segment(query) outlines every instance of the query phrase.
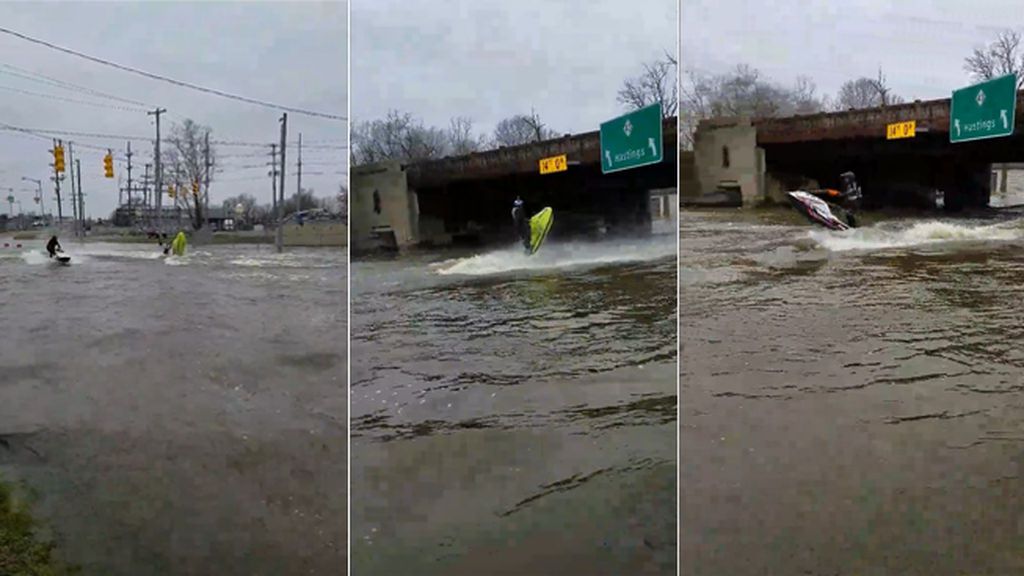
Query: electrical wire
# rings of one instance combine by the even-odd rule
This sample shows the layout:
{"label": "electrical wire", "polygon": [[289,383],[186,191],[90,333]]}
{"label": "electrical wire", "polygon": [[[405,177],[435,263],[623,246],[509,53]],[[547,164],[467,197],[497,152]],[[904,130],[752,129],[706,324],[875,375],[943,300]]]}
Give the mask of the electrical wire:
{"label": "electrical wire", "polygon": [[0,68],[7,68],[7,71],[0,69],[0,73],[15,76],[28,80],[68,90],[82,91],[94,96],[105,98],[130,104],[152,108],[156,106],[139,101],[121,97],[102,92],[94,89],[47,76],[43,74],[14,66],[6,63],[0,63]]}
{"label": "electrical wire", "polygon": [[113,110],[136,113],[145,113],[146,109],[136,108],[131,108],[123,106],[94,102],[83,101],[56,95],[34,92],[6,86],[0,86],[0,90],[5,90],[30,96],[43,98],[96,107],[105,108]]}
{"label": "electrical wire", "polygon": [[257,99],[237,95],[155,74],[95,57],[14,31],[0,26],[0,32],[39,45],[100,64],[168,83],[202,92],[261,106],[295,113],[310,116],[343,121],[347,121],[347,118],[342,116],[280,105]]}

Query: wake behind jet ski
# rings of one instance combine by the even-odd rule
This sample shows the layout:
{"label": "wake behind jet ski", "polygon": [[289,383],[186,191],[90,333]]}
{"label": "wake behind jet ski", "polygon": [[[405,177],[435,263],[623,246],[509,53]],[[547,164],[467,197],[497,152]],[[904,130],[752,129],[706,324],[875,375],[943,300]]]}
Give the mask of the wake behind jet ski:
{"label": "wake behind jet ski", "polygon": [[800,212],[812,222],[820,225],[831,230],[847,230],[858,226],[855,212],[861,201],[861,190],[852,172],[846,172],[840,175],[843,191],[831,189],[787,192],[787,197],[795,209]]}

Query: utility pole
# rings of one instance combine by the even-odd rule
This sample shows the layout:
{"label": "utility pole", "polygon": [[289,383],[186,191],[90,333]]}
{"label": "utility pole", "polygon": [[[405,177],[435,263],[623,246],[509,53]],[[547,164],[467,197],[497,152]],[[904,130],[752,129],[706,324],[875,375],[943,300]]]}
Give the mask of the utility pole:
{"label": "utility pole", "polygon": [[143,190],[143,208],[147,205],[150,187],[151,183],[150,176],[150,169],[152,165],[150,163],[146,163],[144,167],[145,169],[144,173]]}
{"label": "utility pole", "polygon": [[203,209],[206,221],[204,223],[208,223],[210,219],[209,210],[209,193],[210,171],[211,166],[209,142],[209,130],[207,130],[204,139],[204,154],[203,201]]}
{"label": "utility pole", "polygon": [[84,239],[86,230],[85,227],[86,221],[85,216],[84,193],[82,189],[81,181],[80,160],[75,160],[75,165],[77,176],[77,188],[79,203],[79,213],[82,225],[81,230],[82,235]]}
{"label": "utility pole", "polygon": [[287,124],[287,113],[283,113],[281,120],[280,165],[280,188],[279,192],[280,196],[279,207],[279,214],[277,226],[276,243],[277,251],[282,253],[283,245],[284,205],[285,189],[286,163],[286,146]]}
{"label": "utility pole", "polygon": [[276,219],[278,209],[277,208],[278,204],[277,189],[277,177],[278,173],[277,168],[277,152],[276,154],[277,144],[271,144],[271,153],[272,159],[271,170],[269,174],[271,176],[272,184],[272,213]]}
{"label": "utility pole", "polygon": [[132,188],[132,164],[131,159],[133,155],[131,148],[131,144],[129,140],[127,143],[126,158],[127,156],[127,187],[129,199],[130,199]]}
{"label": "utility pole", "polygon": [[67,163],[71,170],[70,173],[70,191],[73,211],[74,233],[75,237],[79,237],[79,219],[77,211],[78,207],[77,199],[75,194],[74,163],[73,150],[72,146],[73,144],[70,140],[67,144],[67,152],[68,156]]}
{"label": "utility pole", "polygon": [[300,201],[300,197],[302,190],[301,186],[302,166],[301,153],[302,135],[300,132],[298,135],[297,170],[297,189],[295,195],[296,212],[301,211]]}
{"label": "utility pole", "polygon": [[[58,229],[63,222],[62,209],[62,204],[60,186],[60,173],[57,167],[56,160],[55,158],[54,169],[54,175],[55,189],[58,211]],[[62,146],[61,140],[55,138],[54,143],[54,152],[58,148]]]}
{"label": "utility pole", "polygon": [[22,176],[24,177],[20,178],[24,181],[28,181],[33,182],[37,184],[37,190],[36,201],[39,205],[40,211],[44,220],[46,215],[44,206],[43,201],[42,184],[41,180],[36,179]]}
{"label": "utility pole", "polygon": [[147,115],[154,115],[156,123],[156,134],[154,164],[155,164],[155,186],[154,201],[156,213],[157,227],[157,231],[160,232],[161,224],[162,176],[160,150],[160,115],[166,112],[166,109],[162,109],[158,107],[153,111],[147,113]]}

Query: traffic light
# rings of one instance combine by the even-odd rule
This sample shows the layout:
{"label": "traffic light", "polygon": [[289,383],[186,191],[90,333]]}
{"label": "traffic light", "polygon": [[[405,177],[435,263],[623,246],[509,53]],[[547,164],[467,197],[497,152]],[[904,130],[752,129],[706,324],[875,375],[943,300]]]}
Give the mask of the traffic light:
{"label": "traffic light", "polygon": [[114,176],[113,160],[112,153],[108,151],[107,155],[104,158],[104,170],[106,178],[113,178]]}
{"label": "traffic light", "polygon": [[199,182],[195,180],[192,184],[192,192],[194,197],[198,197],[199,191]]}
{"label": "traffic light", "polygon": [[169,184],[168,187],[168,196],[172,198],[176,198],[176,192],[173,184]]}
{"label": "traffic light", "polygon": [[54,155],[54,160],[55,170],[58,172],[65,172],[65,163],[64,150],[62,145],[56,145],[53,151]]}

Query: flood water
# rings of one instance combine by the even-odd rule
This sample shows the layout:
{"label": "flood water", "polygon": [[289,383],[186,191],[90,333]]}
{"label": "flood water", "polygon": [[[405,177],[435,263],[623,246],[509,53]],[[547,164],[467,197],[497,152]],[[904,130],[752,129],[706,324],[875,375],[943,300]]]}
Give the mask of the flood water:
{"label": "flood water", "polygon": [[877,222],[848,233],[813,228],[792,212],[684,212],[681,224],[681,573],[686,575],[755,574],[1014,574],[1024,571],[1021,543],[1024,502],[1024,401],[1021,309],[1024,293],[1024,225],[1018,221],[902,220]]}
{"label": "flood water", "polygon": [[422,253],[396,260],[352,262],[352,569],[355,574],[675,574],[676,544],[676,245],[675,234],[640,242],[546,245],[536,256],[526,257],[515,247],[463,252]]}
{"label": "flood water", "polygon": [[161,258],[154,245],[64,243],[74,262],[67,268],[48,263],[40,240],[0,252],[3,342],[0,348],[0,471],[5,479],[21,482],[38,495],[34,513],[53,532],[62,558],[83,568],[83,574],[123,575],[192,574],[341,574],[346,561],[346,257],[340,249],[288,250],[281,256],[264,246],[221,246],[194,248],[184,257]]}

